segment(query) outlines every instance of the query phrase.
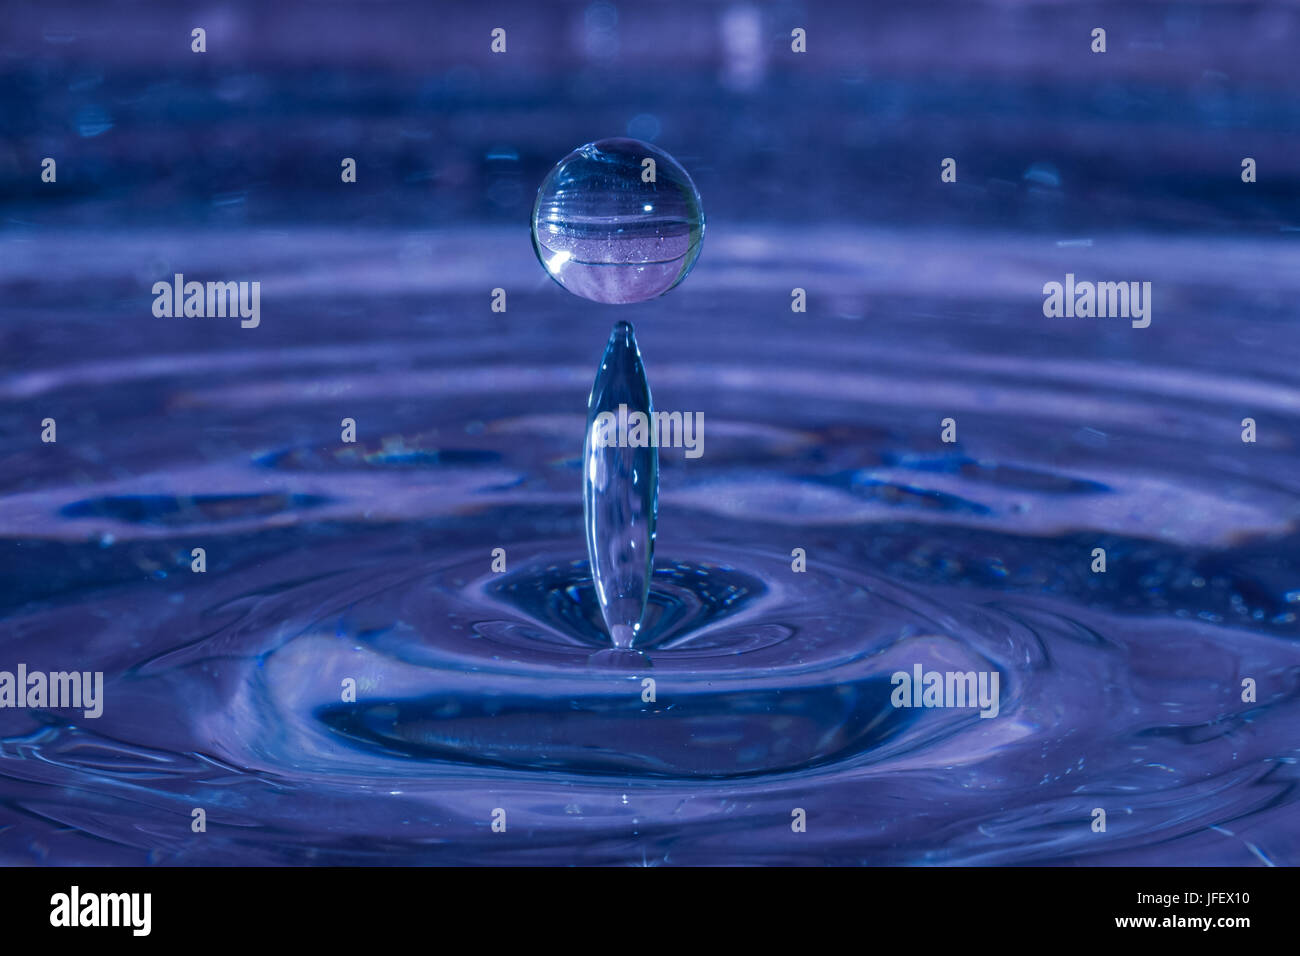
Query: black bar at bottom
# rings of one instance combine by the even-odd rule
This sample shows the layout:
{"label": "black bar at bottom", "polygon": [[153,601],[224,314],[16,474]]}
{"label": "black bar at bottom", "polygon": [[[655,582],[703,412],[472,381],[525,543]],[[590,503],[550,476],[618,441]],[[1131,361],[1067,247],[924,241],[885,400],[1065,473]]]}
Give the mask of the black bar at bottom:
{"label": "black bar at bottom", "polygon": [[845,929],[861,940],[911,938],[918,944],[988,941],[1024,930],[1055,941],[1099,938],[1183,941],[1193,936],[1230,946],[1260,931],[1273,934],[1295,930],[1296,878],[1291,869],[1151,868],[661,869],[658,873],[584,869],[254,868],[209,869],[7,868],[0,871],[0,908],[8,941],[31,935],[118,938],[129,945],[147,940],[214,943],[288,938],[296,945],[376,945],[381,938],[423,940],[430,946],[467,945],[478,935],[495,946],[516,933],[525,942],[603,939],[660,948],[673,932],[725,939],[729,946],[750,935],[777,946],[766,934],[781,927],[816,939]]}

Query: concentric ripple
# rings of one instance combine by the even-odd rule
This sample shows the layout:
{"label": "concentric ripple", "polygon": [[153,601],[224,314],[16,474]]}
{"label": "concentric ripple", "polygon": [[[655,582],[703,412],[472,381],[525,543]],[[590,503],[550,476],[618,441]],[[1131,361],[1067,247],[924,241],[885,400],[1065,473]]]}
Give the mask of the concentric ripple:
{"label": "concentric ripple", "polygon": [[[916,601],[879,582],[817,572],[794,594],[760,582],[777,579],[781,564],[749,555],[747,573],[721,564],[673,563],[656,574],[643,654],[621,669],[590,663],[601,645],[593,616],[598,615],[584,561],[527,565],[506,581],[478,580],[457,591],[447,586],[470,570],[453,566],[429,580],[375,593],[316,624],[260,662],[264,700],[248,709],[307,712],[334,737],[363,745],[376,754],[472,765],[552,770],[569,774],[718,778],[788,772],[917,746],[970,716],[951,714],[918,723],[911,712],[890,706],[890,674],[916,661],[978,670],[994,666],[965,640],[939,635]],[[847,623],[805,604],[811,594],[821,608],[852,601],[863,615],[850,634]],[[484,609],[483,594],[515,619],[469,620],[475,608]],[[339,685],[359,668],[357,700],[339,703]],[[1014,651],[1010,628],[994,646],[1000,657]],[[470,626],[453,632],[440,624],[464,616]],[[367,623],[363,630],[335,625],[354,616]],[[417,596],[446,598],[421,611]],[[654,680],[654,694],[646,695],[645,677]]]}

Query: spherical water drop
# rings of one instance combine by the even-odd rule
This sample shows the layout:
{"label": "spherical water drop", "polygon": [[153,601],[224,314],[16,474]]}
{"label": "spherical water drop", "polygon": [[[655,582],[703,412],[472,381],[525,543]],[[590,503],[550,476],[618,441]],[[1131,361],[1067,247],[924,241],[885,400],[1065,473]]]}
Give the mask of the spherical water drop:
{"label": "spherical water drop", "polygon": [[699,194],[685,169],[663,150],[635,139],[617,138],[590,143],[573,151],[554,167],[541,185],[533,211],[532,235],[535,251],[549,274],[569,292],[598,302],[616,304],[644,301],[663,294],[679,284],[693,268],[702,244],[705,224]]}

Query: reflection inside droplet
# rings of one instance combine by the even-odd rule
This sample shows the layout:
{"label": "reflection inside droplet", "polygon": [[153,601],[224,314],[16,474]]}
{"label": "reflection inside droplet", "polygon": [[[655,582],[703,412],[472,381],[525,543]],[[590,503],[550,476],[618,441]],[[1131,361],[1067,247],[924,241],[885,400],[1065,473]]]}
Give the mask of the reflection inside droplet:
{"label": "reflection inside droplet", "polygon": [[569,292],[595,301],[618,304],[642,301],[661,295],[680,283],[692,269],[701,249],[705,223],[698,193],[687,172],[668,153],[638,139],[606,139],[580,147],[561,160],[541,184],[533,212],[532,233],[535,252],[548,273]]}

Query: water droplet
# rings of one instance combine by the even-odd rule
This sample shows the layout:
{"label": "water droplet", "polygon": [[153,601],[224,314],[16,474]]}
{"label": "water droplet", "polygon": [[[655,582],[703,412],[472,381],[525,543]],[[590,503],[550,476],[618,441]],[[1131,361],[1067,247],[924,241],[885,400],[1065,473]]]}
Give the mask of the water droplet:
{"label": "water droplet", "polygon": [[594,301],[616,304],[644,301],[663,294],[679,284],[693,268],[701,249],[705,224],[699,195],[687,172],[667,152],[639,140],[616,137],[581,146],[558,163],[541,184],[533,211],[532,230],[534,249],[547,272],[568,291]]}
{"label": "water droplet", "polygon": [[608,632],[616,648],[629,648],[641,627],[652,574],[658,491],[658,449],[649,439],[653,424],[651,395],[631,324],[619,321],[613,329],[590,394],[583,460],[583,503],[588,555],[597,597]]}

